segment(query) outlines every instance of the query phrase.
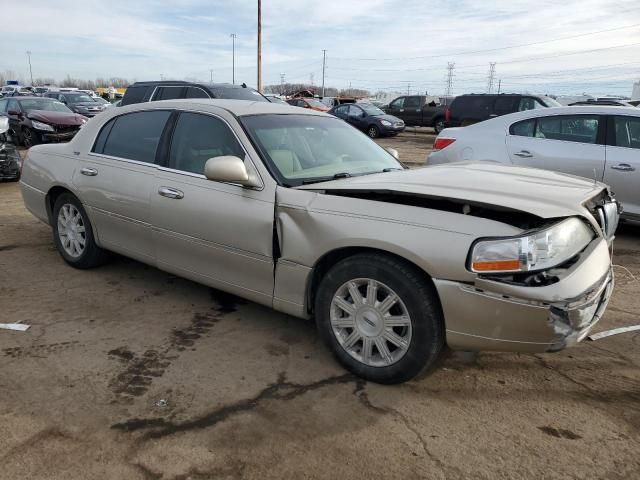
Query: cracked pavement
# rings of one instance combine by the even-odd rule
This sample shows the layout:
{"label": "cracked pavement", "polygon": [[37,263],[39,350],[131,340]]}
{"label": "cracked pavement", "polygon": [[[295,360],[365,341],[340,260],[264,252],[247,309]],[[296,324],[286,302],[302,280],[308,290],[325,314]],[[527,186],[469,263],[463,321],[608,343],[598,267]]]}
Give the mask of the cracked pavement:
{"label": "cracked pavement", "polygon": [[[342,370],[319,341],[312,325],[121,257],[98,269],[80,272],[65,265],[52,245],[50,229],[24,211],[17,184],[0,182],[0,322],[22,321],[32,326],[27,332],[0,331],[0,479],[277,479],[290,478],[567,479],[640,479],[640,332],[611,337],[554,354],[534,355],[492,353],[447,355],[431,373],[406,384],[392,387],[365,383]],[[617,287],[599,330],[640,323],[640,285],[624,270],[617,267]],[[616,245],[615,261],[640,278],[640,227],[622,226]]]}

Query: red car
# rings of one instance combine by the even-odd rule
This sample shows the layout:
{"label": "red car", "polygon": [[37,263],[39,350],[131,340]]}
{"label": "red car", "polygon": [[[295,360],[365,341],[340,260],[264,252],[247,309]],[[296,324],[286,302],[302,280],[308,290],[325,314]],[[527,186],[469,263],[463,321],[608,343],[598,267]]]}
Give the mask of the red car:
{"label": "red car", "polygon": [[41,143],[67,141],[71,139],[87,121],[86,117],[75,113],[62,103],[52,99],[39,97],[10,97],[0,99],[0,115],[8,116],[10,128],[18,142],[28,147]]}
{"label": "red car", "polygon": [[291,105],[323,112],[328,112],[330,108],[318,100],[314,98],[306,98],[299,97],[301,98],[295,98],[286,101]]}

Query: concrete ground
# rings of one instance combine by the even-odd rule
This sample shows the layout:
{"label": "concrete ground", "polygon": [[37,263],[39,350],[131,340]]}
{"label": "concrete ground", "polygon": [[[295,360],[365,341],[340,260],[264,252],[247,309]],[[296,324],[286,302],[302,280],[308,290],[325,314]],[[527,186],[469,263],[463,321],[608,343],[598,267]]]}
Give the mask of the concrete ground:
{"label": "concrete ground", "polygon": [[[319,341],[312,325],[121,257],[100,268],[84,272],[67,267],[53,247],[50,228],[35,220],[23,207],[17,183],[0,183],[0,322],[22,322],[32,325],[27,332],[0,331],[0,479],[19,479],[179,479],[394,478],[459,479],[640,479],[640,332],[614,336],[554,354],[526,355],[493,353],[446,355],[432,373],[405,384],[389,387],[366,383],[346,374]],[[621,227],[615,250],[616,269],[618,284],[608,310],[597,330],[639,323],[640,285],[630,275],[640,277],[640,227]]]}

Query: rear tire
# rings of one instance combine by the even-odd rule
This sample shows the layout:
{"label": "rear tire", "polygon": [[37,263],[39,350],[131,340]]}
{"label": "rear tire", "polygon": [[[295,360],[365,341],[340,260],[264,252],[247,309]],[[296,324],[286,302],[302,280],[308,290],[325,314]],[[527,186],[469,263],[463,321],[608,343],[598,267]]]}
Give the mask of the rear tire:
{"label": "rear tire", "polygon": [[339,262],[330,269],[320,283],[315,301],[315,317],[319,334],[332,351],[337,359],[347,370],[367,380],[384,384],[394,384],[408,381],[434,364],[444,344],[444,323],[438,298],[433,286],[421,271],[409,263],[387,255],[366,253],[352,256]]}
{"label": "rear tire", "polygon": [[96,244],[91,223],[88,216],[81,203],[75,196],[69,193],[63,193],[56,199],[53,210],[53,231],[54,243],[65,262],[75,268],[86,269],[102,265],[108,258],[108,253]]}

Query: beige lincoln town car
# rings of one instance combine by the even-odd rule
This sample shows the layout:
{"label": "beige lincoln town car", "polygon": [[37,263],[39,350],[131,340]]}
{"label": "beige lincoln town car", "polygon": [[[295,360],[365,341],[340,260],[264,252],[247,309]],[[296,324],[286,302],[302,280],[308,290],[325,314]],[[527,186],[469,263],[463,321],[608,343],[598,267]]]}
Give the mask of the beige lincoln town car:
{"label": "beige lincoln town car", "polygon": [[395,157],[349,125],[327,114],[269,103],[194,99],[156,102],[111,109],[89,121],[70,143],[32,147],[24,164],[21,185],[26,208],[53,228],[53,239],[64,261],[76,268],[99,266],[111,250],[173,273],[303,318],[314,318],[321,336],[345,368],[366,379],[387,384],[407,381],[432,364],[446,344],[452,349],[552,352],[582,340],[602,315],[613,289],[610,250],[620,209],[605,185],[576,177],[533,169],[487,163],[446,165],[409,171]]}

